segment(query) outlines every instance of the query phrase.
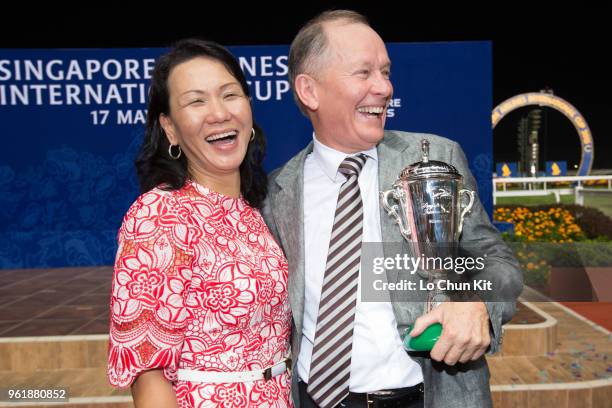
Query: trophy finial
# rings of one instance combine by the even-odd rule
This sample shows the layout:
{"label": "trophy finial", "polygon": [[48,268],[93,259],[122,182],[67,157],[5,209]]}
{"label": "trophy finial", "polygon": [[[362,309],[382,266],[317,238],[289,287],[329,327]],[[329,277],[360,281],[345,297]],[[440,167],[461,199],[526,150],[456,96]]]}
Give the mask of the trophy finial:
{"label": "trophy finial", "polygon": [[422,139],[421,143],[422,151],[422,162],[426,163],[428,162],[429,150],[429,141],[426,139]]}

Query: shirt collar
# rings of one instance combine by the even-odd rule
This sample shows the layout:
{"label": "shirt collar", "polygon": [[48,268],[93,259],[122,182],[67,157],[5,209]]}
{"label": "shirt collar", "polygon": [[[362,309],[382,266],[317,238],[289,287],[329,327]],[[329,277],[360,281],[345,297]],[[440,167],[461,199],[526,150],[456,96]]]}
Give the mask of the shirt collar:
{"label": "shirt collar", "polygon": [[319,141],[313,132],[313,156],[315,160],[319,165],[327,177],[328,177],[333,181],[344,181],[345,177],[338,172],[338,169],[343,160],[348,156],[353,156],[362,153],[366,155],[370,159],[377,161],[377,151],[376,147],[350,155],[339,151],[325,145]]}

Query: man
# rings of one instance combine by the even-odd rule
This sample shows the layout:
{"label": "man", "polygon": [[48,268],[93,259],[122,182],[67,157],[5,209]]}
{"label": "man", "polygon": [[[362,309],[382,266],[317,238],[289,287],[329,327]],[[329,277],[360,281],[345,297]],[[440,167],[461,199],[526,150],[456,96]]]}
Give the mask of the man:
{"label": "man", "polygon": [[[338,10],[321,14],[302,28],[291,45],[289,60],[289,77],[297,103],[314,127],[314,140],[309,146],[270,176],[269,195],[263,212],[268,225],[283,247],[289,262],[289,292],[294,321],[292,347],[294,361],[293,382],[294,402],[301,407],[350,407],[383,406],[479,407],[491,406],[488,369],[483,355],[488,348],[493,353],[499,347],[502,323],[508,321],[514,312],[514,302],[447,302],[424,315],[423,302],[361,302],[357,294],[358,278],[360,271],[361,242],[403,242],[398,228],[379,206],[378,191],[389,188],[403,167],[420,160],[422,135],[384,130],[387,107],[393,91],[390,79],[390,61],[383,41],[360,14],[350,11]],[[470,215],[465,221],[461,244],[477,244],[488,256],[484,273],[497,288],[503,288],[505,299],[515,300],[522,288],[521,273],[512,255],[488,220],[477,199]],[[413,336],[434,322],[442,323],[443,333],[428,357],[410,357],[403,348],[399,333],[414,322]],[[468,188],[476,188],[462,150],[455,142],[428,134],[430,158],[452,164],[463,174]]]}

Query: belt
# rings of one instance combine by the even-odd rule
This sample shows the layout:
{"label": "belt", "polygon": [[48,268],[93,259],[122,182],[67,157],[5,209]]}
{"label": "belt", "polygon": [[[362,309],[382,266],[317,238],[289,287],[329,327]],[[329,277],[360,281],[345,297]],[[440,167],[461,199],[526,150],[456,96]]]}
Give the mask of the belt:
{"label": "belt", "polygon": [[347,398],[343,401],[346,406],[353,406],[358,405],[369,408],[387,408],[404,407],[409,404],[423,398],[423,382],[414,386],[389,390],[384,390],[368,393],[358,393],[350,392]]}
{"label": "belt", "polygon": [[291,359],[288,358],[280,362],[263,370],[246,371],[238,372],[227,372],[205,371],[182,369],[178,369],[178,380],[199,383],[225,383],[248,382],[262,380],[268,381],[272,378],[291,370]]}

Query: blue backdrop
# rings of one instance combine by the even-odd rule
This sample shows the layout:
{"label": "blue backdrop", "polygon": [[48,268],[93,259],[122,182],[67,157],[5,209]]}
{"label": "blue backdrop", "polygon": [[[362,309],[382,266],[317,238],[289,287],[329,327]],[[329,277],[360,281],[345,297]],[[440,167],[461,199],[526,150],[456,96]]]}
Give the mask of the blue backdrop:
{"label": "blue backdrop", "polygon": [[[125,211],[138,195],[133,161],[142,140],[147,88],[154,61],[165,49],[95,49],[59,50],[0,50],[0,128],[3,144],[0,154],[0,268],[22,268],[113,264],[116,234]],[[461,42],[456,43],[387,44],[393,62],[392,77],[395,91],[387,122],[388,129],[435,133],[456,140],[463,146],[479,184],[481,198],[487,209],[491,211],[491,182],[492,144],[491,121],[492,98],[491,47],[489,42]],[[281,165],[310,141],[312,128],[294,104],[287,80],[287,46],[229,47],[239,59],[252,89],[255,117],[268,136],[267,170],[271,170]]]}

